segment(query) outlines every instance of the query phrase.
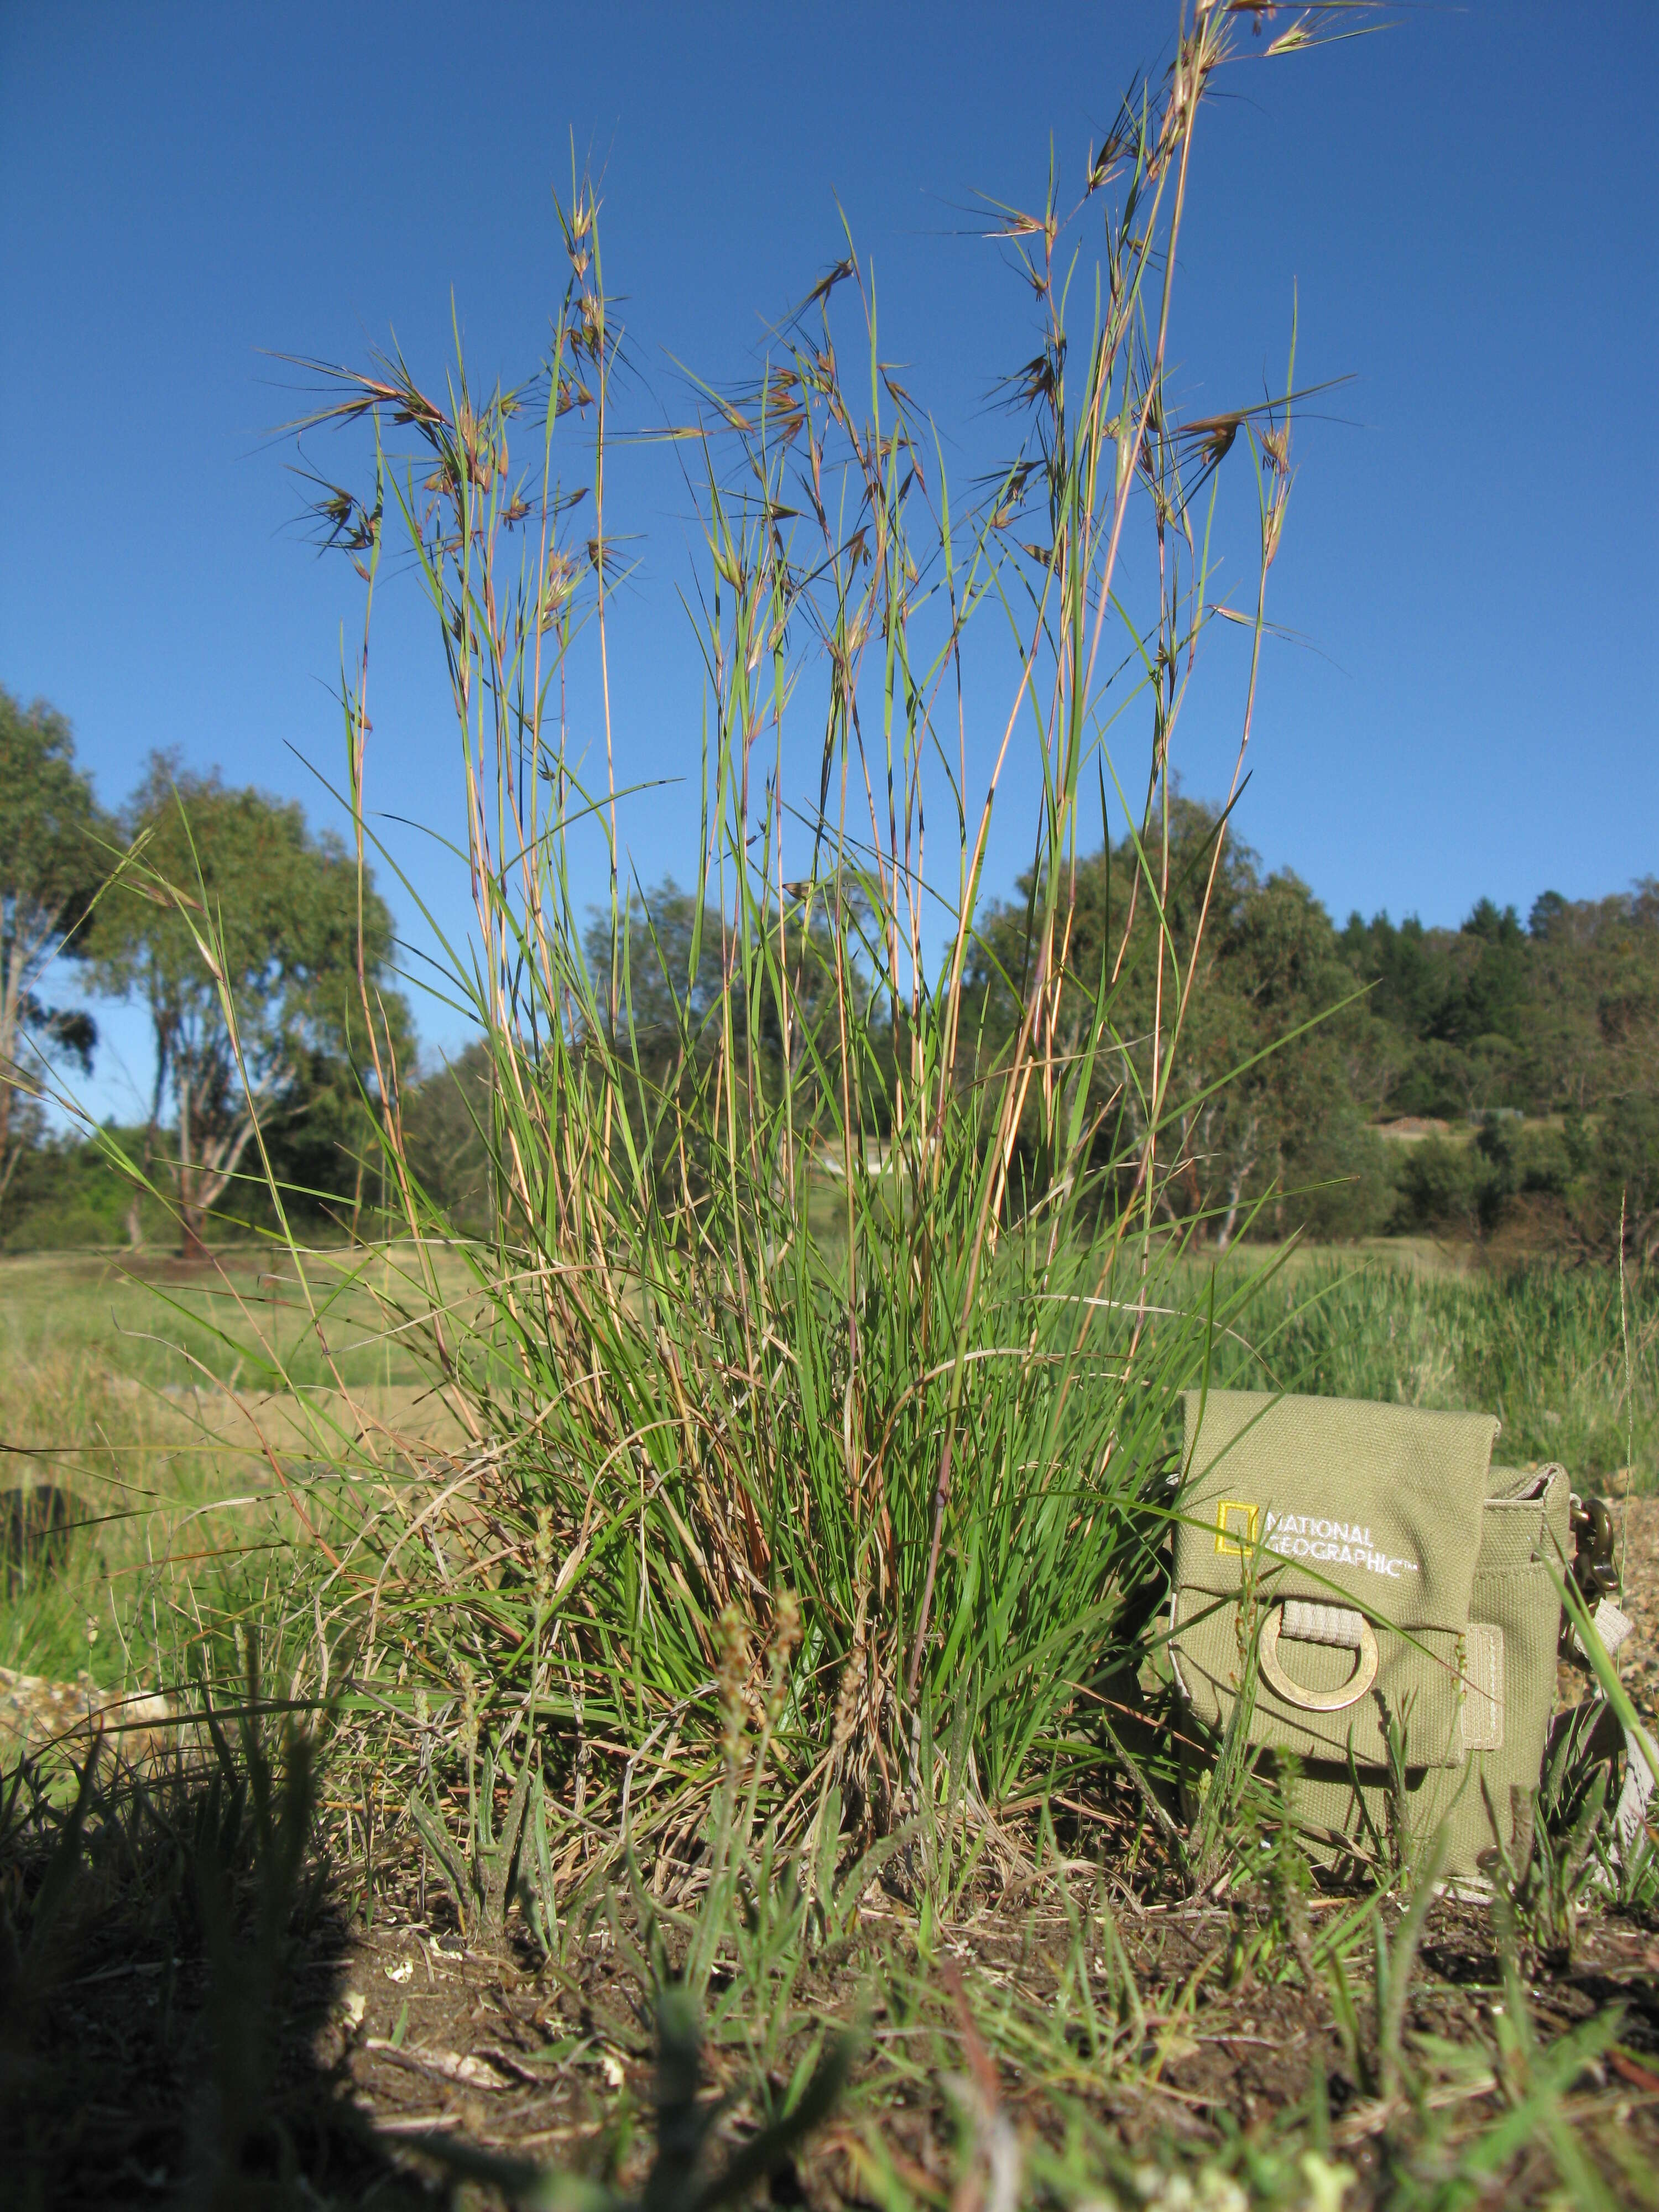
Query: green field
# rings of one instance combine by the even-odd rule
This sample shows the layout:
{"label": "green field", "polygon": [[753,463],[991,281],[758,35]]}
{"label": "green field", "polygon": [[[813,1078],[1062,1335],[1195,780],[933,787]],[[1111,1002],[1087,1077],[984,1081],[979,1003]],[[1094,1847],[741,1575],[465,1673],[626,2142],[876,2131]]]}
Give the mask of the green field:
{"label": "green field", "polygon": [[207,1271],[78,1254],[0,1261],[0,1438],[6,1483],[58,1483],[71,1491],[93,1523],[76,1537],[65,1570],[0,1595],[0,1666],[63,1677],[83,1669],[107,1686],[173,1674],[196,1626],[191,1607],[236,1593],[256,1602],[268,1568],[295,1533],[282,1515],[276,1471],[334,1461],[355,1448],[380,1458],[443,1442],[455,1427],[414,1352],[389,1333],[363,1285],[366,1267],[383,1284],[392,1265],[386,1255],[315,1255],[303,1295],[291,1261],[249,1251]]}
{"label": "green field", "polygon": [[[114,1687],[129,1670],[150,1677],[178,1663],[184,1579],[224,1591],[268,1560],[276,1508],[267,1445],[284,1466],[339,1456],[361,1437],[376,1455],[454,1439],[455,1424],[408,1340],[389,1335],[365,1286],[400,1263],[379,1255],[318,1254],[309,1263],[310,1301],[301,1295],[291,1263],[233,1258],[215,1275],[81,1255],[0,1261],[0,1430],[8,1481],[62,1481],[89,1504],[98,1523],[77,1539],[67,1571],[0,1598],[0,1665],[53,1675],[84,1669]],[[1311,1249],[1218,1263],[1218,1290],[1248,1268],[1259,1278],[1243,1321],[1214,1340],[1214,1381],[1498,1413],[1504,1425],[1499,1455],[1508,1463],[1561,1461],[1584,1486],[1652,1490],[1659,1475],[1659,1307],[1646,1279],[1621,1287],[1614,1272],[1534,1266],[1498,1275],[1467,1267],[1435,1246],[1402,1243],[1361,1250]],[[1210,1268],[1188,1262],[1183,1285],[1196,1303],[1206,1296]]]}

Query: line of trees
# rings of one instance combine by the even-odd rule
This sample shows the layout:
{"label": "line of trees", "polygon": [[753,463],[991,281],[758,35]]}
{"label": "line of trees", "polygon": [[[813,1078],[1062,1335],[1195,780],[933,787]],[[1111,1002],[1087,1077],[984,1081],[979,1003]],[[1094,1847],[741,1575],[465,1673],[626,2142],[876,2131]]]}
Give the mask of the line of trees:
{"label": "line of trees", "polygon": [[[1210,808],[1176,793],[1169,805],[1169,887],[1161,917],[1129,841],[1081,860],[1075,872],[1062,997],[1082,1023],[1103,966],[1115,976],[1115,1049],[1097,1058],[1093,1082],[1103,1157],[1135,1155],[1155,1016],[1168,1034],[1171,952],[1186,970],[1210,872],[1216,879],[1183,1021],[1184,1103],[1162,1140],[1157,1212],[1220,1249],[1244,1234],[1342,1238],[1412,1229],[1522,1235],[1557,1246],[1659,1258],[1659,879],[1595,902],[1542,893],[1525,920],[1483,899],[1457,930],[1353,914],[1341,929],[1293,872],[1270,873]],[[398,1082],[411,1164],[429,1194],[466,1229],[489,1224],[489,1062],[478,1047],[419,1081],[409,1008],[392,985],[391,915],[337,839],[312,832],[298,806],[157,756],[118,814],[100,809],[61,715],[0,693],[0,1245],[141,1238],[170,1219],[188,1253],[203,1249],[210,1219],[264,1213],[266,1163],[303,1212],[359,1215],[379,1197],[373,1115],[382,1076]],[[722,1032],[764,1061],[777,1022],[766,1006],[722,1018],[721,918],[667,881],[635,916],[614,994],[608,930],[589,945],[600,1006],[613,997],[647,1085],[696,1082]],[[115,1133],[167,1204],[133,1197],[84,1139],[49,1133],[50,1066],[88,1067],[98,1038],[72,985],[145,1008],[154,1049],[152,1094],[134,1127]],[[1024,886],[985,916],[973,972],[988,1058],[1018,1023],[1030,963]],[[788,949],[798,1047],[833,1059],[830,947],[807,934]]]}
{"label": "line of trees", "polygon": [[[1255,1235],[1343,1237],[1423,1229],[1528,1235],[1535,1242],[1610,1252],[1622,1218],[1627,1249],[1650,1261],[1659,1257],[1659,880],[1646,878],[1625,894],[1577,903],[1547,890],[1526,919],[1483,899],[1456,930],[1352,915],[1341,930],[1294,872],[1262,873],[1258,858],[1206,805],[1176,796],[1170,805],[1167,939],[1185,972],[1205,883],[1213,864],[1217,882],[1184,1018],[1187,1109],[1178,1110],[1157,1208],[1224,1248],[1247,1222]],[[1158,979],[1157,908],[1128,841],[1079,864],[1068,945],[1069,994],[1081,1017],[1103,963],[1120,977],[1114,1012],[1123,1049],[1103,1061],[1095,1077],[1103,1132],[1136,1134]],[[979,972],[994,1036],[1016,1021],[1029,957],[1024,901],[995,911],[985,932]],[[1167,1033],[1172,963],[1165,960],[1162,1022]]]}
{"label": "line of trees", "polygon": [[[1161,1143],[1156,1214],[1217,1249],[1243,1236],[1337,1239],[1424,1231],[1608,1257],[1622,1233],[1632,1256],[1659,1260],[1659,883],[1593,902],[1541,896],[1526,921],[1482,900],[1456,930],[1352,915],[1342,929],[1293,872],[1263,873],[1258,858],[1204,805],[1177,796],[1170,805],[1169,891],[1161,921],[1129,842],[1081,861],[1073,886],[1064,990],[1076,1049],[1102,966],[1118,978],[1112,1006],[1118,1048],[1097,1060],[1091,1101],[1103,1159],[1136,1159],[1144,1128],[1161,926],[1184,974],[1212,864],[1217,880],[1183,1022],[1183,1083]],[[642,1080],[629,1101],[636,1136],[673,1181],[697,1169],[663,1144],[670,1094],[699,1080],[724,1041],[763,1064],[781,1048],[774,1007],[723,1009],[722,920],[669,880],[630,921],[616,1023]],[[487,1218],[488,1062],[478,1048],[410,1095],[404,1117],[426,1187],[474,1224]],[[975,961],[983,1061],[990,1061],[1019,1022],[1030,970],[1026,885],[986,916]],[[835,1078],[830,947],[805,934],[787,947],[797,1054],[810,1050]],[[598,1002],[611,999],[610,930],[596,924],[587,946]],[[867,1125],[880,1133],[882,1070],[860,1071]],[[1162,1021],[1167,1035],[1174,963],[1165,960]]]}

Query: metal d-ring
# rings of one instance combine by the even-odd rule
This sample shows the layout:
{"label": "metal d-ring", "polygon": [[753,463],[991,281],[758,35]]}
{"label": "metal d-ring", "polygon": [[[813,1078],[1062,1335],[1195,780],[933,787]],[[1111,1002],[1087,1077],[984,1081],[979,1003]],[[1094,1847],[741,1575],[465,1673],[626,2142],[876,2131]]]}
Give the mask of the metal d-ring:
{"label": "metal d-ring", "polygon": [[1338,1711],[1357,1703],[1371,1688],[1379,1668],[1379,1646],[1371,1624],[1361,1616],[1357,1667],[1347,1682],[1339,1689],[1322,1692],[1303,1687],[1292,1680],[1279,1661],[1278,1650],[1284,1607],[1275,1606],[1263,1623],[1259,1643],[1260,1671],[1273,1692],[1285,1702],[1311,1711]]}

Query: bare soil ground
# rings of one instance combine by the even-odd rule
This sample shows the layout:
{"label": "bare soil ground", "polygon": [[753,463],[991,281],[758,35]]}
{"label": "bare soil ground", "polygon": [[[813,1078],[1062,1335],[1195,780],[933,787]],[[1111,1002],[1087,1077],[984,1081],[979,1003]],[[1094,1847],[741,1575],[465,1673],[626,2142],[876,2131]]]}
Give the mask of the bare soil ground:
{"label": "bare soil ground", "polygon": [[[1085,2122],[1129,2160],[1219,2148],[1307,2104],[1316,2076],[1325,2082],[1330,2153],[1352,2167],[1368,2203],[1385,2179],[1401,2103],[1364,2094],[1322,1989],[1247,1974],[1229,1987],[1237,1909],[1120,1905],[1116,1918],[1137,1990],[1131,2006],[1103,1958],[1091,1973],[1100,2039],[1085,2031],[1063,1910],[992,1900],[920,1954],[914,1912],[872,1892],[852,1941],[798,1982],[765,2075],[778,2094],[823,2019],[866,2019],[866,2051],[842,2111],[772,2185],[772,2201],[829,2208],[883,2202],[884,2171],[915,2203],[949,2203],[960,2165],[961,2075],[977,2038],[996,2053],[995,2094],[1031,2161],[1061,2155],[1066,2130]],[[325,1913],[270,2021],[282,2042],[278,2094],[247,2154],[250,2175],[293,2160],[329,2201],[421,2202],[436,2179],[420,2140],[439,2136],[531,2160],[639,2178],[652,2101],[652,2029],[641,1988],[603,1924],[551,1966],[520,1946],[496,1955],[467,1950],[443,1910],[417,1917],[412,1868],[389,1883],[369,1931]],[[25,2060],[37,2081],[17,2151],[52,2177],[42,2203],[94,2206],[171,2202],[222,2115],[211,2112],[210,2040],[227,2029],[206,2000],[204,1968],[124,1925],[84,1931],[72,1974],[50,1996]],[[1629,2154],[1659,2162],[1659,1954],[1652,1930],[1609,1915],[1589,1923],[1577,1957],[1529,1980],[1534,2033],[1545,2043],[1613,2003],[1626,2008],[1620,2042],[1573,2083],[1561,2112],[1594,2154],[1614,2130]],[[1473,2062],[1434,2090],[1449,2142],[1490,2126],[1512,2103],[1491,2059],[1492,2015],[1504,1999],[1491,1917],[1482,1908],[1444,1903],[1432,1915],[1409,2014],[1409,2032],[1456,2044]],[[708,2059],[711,2085],[735,2094],[728,2124],[739,2131],[754,2113],[755,2058],[744,2021],[720,2021],[716,1994]],[[1554,2169],[1543,2159],[1513,2175],[1510,2203],[1560,2203]],[[1051,2033],[1056,2008],[1070,2009],[1072,2033]],[[1620,2166],[1604,2170],[1619,2201]]]}

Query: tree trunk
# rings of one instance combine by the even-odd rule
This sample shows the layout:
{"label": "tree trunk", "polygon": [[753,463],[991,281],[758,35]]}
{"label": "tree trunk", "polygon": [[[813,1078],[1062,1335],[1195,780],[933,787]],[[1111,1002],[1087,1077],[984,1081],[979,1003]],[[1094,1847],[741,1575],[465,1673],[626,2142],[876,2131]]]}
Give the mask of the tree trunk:
{"label": "tree trunk", "polygon": [[[0,1200],[2,1204],[21,1154],[21,1144],[14,1152],[11,1137],[15,1070],[9,1043],[0,1041]],[[0,1031],[0,1040],[3,1038],[3,1031]]]}
{"label": "tree trunk", "polygon": [[178,1158],[173,1169],[181,1240],[181,1256],[186,1263],[204,1262],[210,1257],[203,1234],[210,1194],[206,1189],[205,1165],[194,1157],[192,1110],[194,1085],[182,1068],[174,1071],[178,1101]]}
{"label": "tree trunk", "polygon": [[[1246,1182],[1257,1164],[1257,1154],[1252,1149],[1237,1169],[1229,1188],[1227,1208],[1217,1233],[1216,1249],[1224,1253],[1230,1249],[1236,1231]],[[1246,1133],[1246,1143],[1254,1146],[1258,1124],[1253,1116]]]}
{"label": "tree trunk", "polygon": [[175,1173],[185,1258],[202,1261],[210,1256],[203,1234],[211,1210],[232,1182],[256,1123],[250,1109],[233,1136],[198,1141],[191,1158],[184,1135],[185,1116],[181,1100],[180,1121],[180,1157]]}
{"label": "tree trunk", "polygon": [[1243,1176],[1233,1182],[1229,1189],[1227,1209],[1217,1231],[1216,1249],[1218,1253],[1225,1253],[1230,1248],[1236,1227],[1242,1198]]}

